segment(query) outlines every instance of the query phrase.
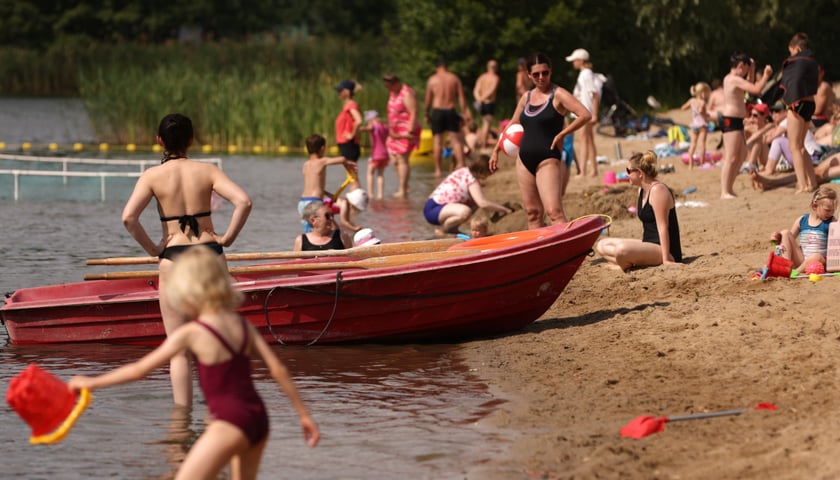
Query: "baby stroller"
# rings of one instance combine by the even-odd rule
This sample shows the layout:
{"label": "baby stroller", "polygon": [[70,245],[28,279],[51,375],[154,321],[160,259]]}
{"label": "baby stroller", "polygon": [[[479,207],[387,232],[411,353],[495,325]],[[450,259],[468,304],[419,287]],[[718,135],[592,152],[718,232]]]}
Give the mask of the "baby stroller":
{"label": "baby stroller", "polygon": [[603,84],[601,94],[601,102],[603,114],[599,121],[598,132],[605,135],[617,137],[621,137],[647,130],[649,126],[649,122],[646,117],[638,118],[635,110],[622,98],[620,94],[613,75],[606,75],[606,80]]}

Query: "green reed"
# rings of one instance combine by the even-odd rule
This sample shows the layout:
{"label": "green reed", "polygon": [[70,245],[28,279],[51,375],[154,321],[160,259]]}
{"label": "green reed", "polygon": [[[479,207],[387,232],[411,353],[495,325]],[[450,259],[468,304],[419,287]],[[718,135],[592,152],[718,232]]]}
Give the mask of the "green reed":
{"label": "green reed", "polygon": [[[310,133],[321,133],[333,144],[333,122],[342,105],[333,87],[344,78],[356,79],[364,85],[356,98],[362,109],[374,108],[384,110],[388,94],[381,81],[380,59],[370,57],[364,48],[336,44],[304,42],[300,44],[256,45],[217,44],[205,46],[182,46],[164,50],[134,48],[91,68],[78,72],[77,82],[95,130],[102,141],[114,143],[152,143],[157,124],[163,115],[177,111],[190,116],[195,124],[197,143],[211,145],[215,149],[233,146],[242,150],[259,146],[268,152],[281,146],[300,147]],[[136,60],[127,65],[118,59],[128,56]],[[162,52],[152,62],[146,57]]]}
{"label": "green reed", "polygon": [[360,81],[364,88],[355,96],[362,110],[373,108],[384,112],[388,93],[381,81],[385,56],[378,47],[363,43],[352,45],[337,40],[287,39],[278,41],[241,43],[223,42],[206,44],[140,45],[129,44],[89,47],[66,46],[39,53],[20,50],[0,51],[0,87],[5,94],[52,95],[77,94],[83,99],[99,141],[117,144],[153,144],[158,121],[167,113],[180,112],[191,117],[196,128],[197,143],[211,145],[216,149],[225,149],[232,145],[245,150],[259,145],[266,151],[276,151],[278,146],[301,147],[309,133],[321,133],[333,144],[333,122],[342,105],[333,87],[344,78]]}

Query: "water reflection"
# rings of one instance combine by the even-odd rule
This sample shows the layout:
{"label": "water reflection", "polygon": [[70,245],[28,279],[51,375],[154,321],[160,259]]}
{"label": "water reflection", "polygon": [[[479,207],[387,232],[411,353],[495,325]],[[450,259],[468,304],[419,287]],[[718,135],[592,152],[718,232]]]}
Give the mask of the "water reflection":
{"label": "water reflection", "polygon": [[160,451],[171,470],[161,475],[146,477],[150,479],[163,480],[169,480],[175,477],[178,469],[200,433],[195,431],[192,427],[192,409],[184,406],[172,405],[170,413],[170,420],[168,424],[161,426],[166,436],[160,440],[151,442],[151,445],[161,446]]}
{"label": "water reflection", "polygon": [[[255,369],[256,384],[271,414],[271,435],[261,470],[264,478],[276,478],[267,472],[282,472],[282,478],[435,478],[463,478],[461,472],[502,453],[512,440],[506,433],[480,431],[474,424],[495,409],[501,401],[459,360],[457,345],[360,345],[341,347],[273,347],[289,368],[324,437],[318,448],[309,450],[304,444],[296,415],[263,365]],[[51,448],[49,457],[27,445],[28,429],[10,408],[0,428],[0,437],[6,440],[5,471],[27,478],[56,478],[69,470],[80,477],[171,478],[186,452],[204,428],[206,408],[200,399],[192,411],[172,408],[169,381],[166,369],[157,369],[147,380],[97,391],[94,400],[65,441]],[[85,344],[68,346],[19,347],[11,345],[0,349],[0,356],[7,367],[0,372],[2,385],[33,361],[65,380],[76,374],[98,374],[144,355],[150,348],[143,347]]]}
{"label": "water reflection", "polygon": [[[502,402],[460,361],[457,345],[419,345],[381,346],[360,345],[343,347],[273,347],[288,365],[324,436],[316,450],[305,447],[296,415],[263,366],[256,369],[257,387],[270,411],[271,435],[262,464],[262,478],[325,479],[350,478],[397,478],[464,479],[467,471],[506,451],[513,440],[511,432],[485,431],[475,424]],[[8,405],[3,411],[0,431],[4,452],[3,476],[32,479],[143,478],[171,478],[186,451],[204,429],[205,406],[199,399],[191,411],[173,409],[167,369],[159,369],[140,382],[97,391],[90,406],[62,444],[36,448],[28,445],[29,429]],[[60,183],[36,184],[34,198],[18,203],[0,200],[0,224],[8,226],[2,233],[4,255],[0,294],[26,287],[79,281],[91,268],[84,265],[85,258],[144,255],[119,221],[123,202],[130,192],[134,181],[107,191],[107,202],[96,201],[98,188],[81,187],[91,192],[61,191]],[[300,189],[301,158],[223,156],[225,171],[251,195],[255,207],[231,252],[289,250],[300,230],[296,207]],[[0,385],[5,390],[10,379],[33,361],[65,380],[76,374],[96,375],[148,353],[148,347],[79,344],[54,346],[0,346]],[[393,169],[386,169],[386,199],[370,201],[369,210],[359,215],[359,222],[372,228],[385,243],[430,238],[432,229],[422,220],[422,204],[437,182],[430,169],[413,169],[409,200],[387,198],[397,182]],[[83,114],[59,104],[40,103],[36,106],[0,98],[0,130],[6,143],[85,141]],[[158,232],[154,208],[148,208],[141,220],[153,236]],[[218,230],[226,228],[232,209],[225,207],[213,216]],[[341,169],[328,169],[327,185],[340,185],[345,177]],[[20,120],[28,110],[42,113]],[[136,158],[155,158],[154,154],[137,154]]]}

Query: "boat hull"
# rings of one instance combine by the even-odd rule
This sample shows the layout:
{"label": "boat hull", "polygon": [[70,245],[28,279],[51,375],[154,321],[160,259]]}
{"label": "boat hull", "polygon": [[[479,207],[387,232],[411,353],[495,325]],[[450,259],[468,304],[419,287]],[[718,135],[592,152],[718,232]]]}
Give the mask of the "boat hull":
{"label": "boat hull", "polygon": [[[268,341],[287,344],[323,344],[373,342],[451,341],[516,331],[538,319],[557,299],[577,270],[606,223],[599,216],[581,220],[570,226],[548,227],[538,235],[521,233],[523,240],[517,241],[516,232],[506,241],[495,242],[498,247],[477,243],[478,253],[386,268],[356,268],[305,271],[306,261],[300,261],[303,271],[279,274],[263,273],[236,276],[237,286],[245,296],[239,311]],[[90,342],[158,344],[164,337],[157,297],[157,279],[134,279],[130,280],[106,280],[24,289],[14,293],[0,310],[12,344]]]}

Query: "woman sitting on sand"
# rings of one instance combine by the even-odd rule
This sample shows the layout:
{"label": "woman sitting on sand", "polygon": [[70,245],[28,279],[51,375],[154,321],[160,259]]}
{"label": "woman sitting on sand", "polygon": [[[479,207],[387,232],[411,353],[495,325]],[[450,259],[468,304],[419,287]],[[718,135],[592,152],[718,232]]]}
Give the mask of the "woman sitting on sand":
{"label": "woman sitting on sand", "polygon": [[640,187],[637,205],[638,216],[643,225],[643,239],[605,238],[596,245],[596,251],[610,262],[610,267],[626,271],[632,267],[676,264],[682,262],[679,227],[676,214],[674,198],[668,186],[655,179],[658,172],[657,156],[653,151],[633,154],[628,162],[627,173],[632,184]]}

